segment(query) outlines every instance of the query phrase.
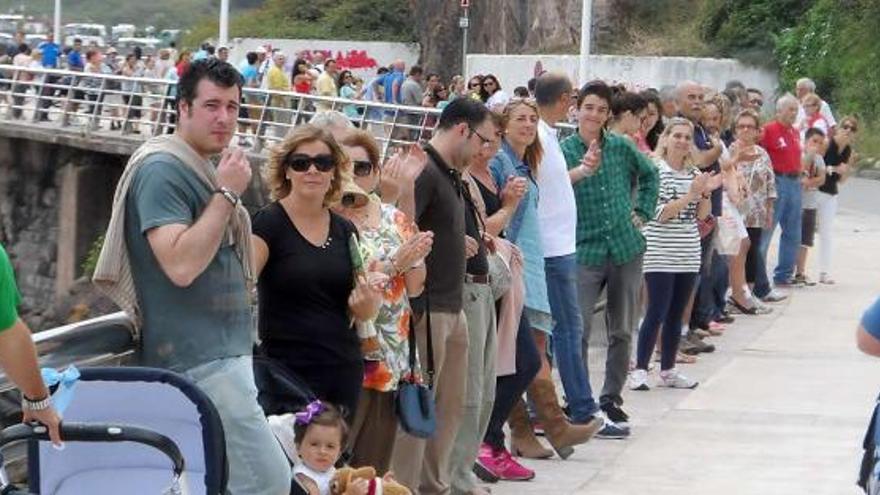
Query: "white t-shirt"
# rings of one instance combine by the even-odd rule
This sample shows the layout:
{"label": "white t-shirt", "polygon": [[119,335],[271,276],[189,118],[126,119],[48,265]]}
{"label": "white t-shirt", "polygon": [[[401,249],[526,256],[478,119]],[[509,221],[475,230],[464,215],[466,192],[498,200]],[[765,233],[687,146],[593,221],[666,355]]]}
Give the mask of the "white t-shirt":
{"label": "white t-shirt", "polygon": [[541,119],[538,125],[539,137],[544,154],[537,173],[537,179],[539,194],[538,209],[541,237],[545,258],[569,255],[576,251],[576,237],[577,209],[574,192],[568,173],[566,162],[559,143],[556,131]]}
{"label": "white t-shirt", "polygon": [[[827,123],[830,128],[836,127],[837,123],[829,104],[822,99],[820,107],[820,113]],[[795,127],[801,127],[802,123],[806,121],[806,113],[802,105],[799,105],[797,119],[796,117]]]}

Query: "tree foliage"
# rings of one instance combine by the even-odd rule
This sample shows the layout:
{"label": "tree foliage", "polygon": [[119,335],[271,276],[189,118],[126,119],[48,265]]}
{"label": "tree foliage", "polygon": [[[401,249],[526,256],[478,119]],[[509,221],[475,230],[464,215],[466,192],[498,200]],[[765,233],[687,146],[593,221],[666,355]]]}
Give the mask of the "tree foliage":
{"label": "tree foliage", "polygon": [[772,55],[776,42],[775,36],[784,29],[795,25],[804,13],[814,4],[816,0],[706,0],[701,29],[701,34],[704,40],[711,45],[715,54],[719,56],[740,58],[748,61],[767,64],[772,61]]}
{"label": "tree foliage", "polygon": [[[230,37],[247,37],[309,39],[338,39],[375,41],[414,41],[416,37],[411,27],[410,9],[400,0],[267,0],[262,7],[240,13],[230,20]],[[195,45],[205,39],[215,36],[217,31],[217,19],[203,19],[187,40],[188,44]]]}

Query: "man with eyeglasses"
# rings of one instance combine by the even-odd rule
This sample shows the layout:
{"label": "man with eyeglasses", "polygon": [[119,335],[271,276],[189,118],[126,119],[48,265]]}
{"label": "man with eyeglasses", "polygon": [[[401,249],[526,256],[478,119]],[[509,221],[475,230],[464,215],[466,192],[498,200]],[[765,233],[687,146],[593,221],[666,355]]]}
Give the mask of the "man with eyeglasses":
{"label": "man with eyeglasses", "polygon": [[756,88],[747,88],[747,98],[748,108],[753,110],[760,115],[763,109],[764,99],[763,94],[761,90]]}
{"label": "man with eyeglasses", "polygon": [[[241,76],[232,65],[211,58],[193,63],[179,80],[178,125],[175,134],[153,138],[140,147],[132,156],[118,184],[111,219],[93,281],[131,316],[140,330],[140,361],[143,365],[176,370],[192,380],[214,403],[223,426],[228,460],[230,493],[278,495],[290,492],[291,472],[283,451],[273,435],[258,402],[251,358],[254,332],[250,306],[250,287],[255,281],[250,240],[250,216],[239,200],[250,184],[251,167],[242,151],[227,148],[235,130],[241,95]],[[210,159],[220,156],[216,167]]]}
{"label": "man with eyeglasses", "polygon": [[468,98],[458,98],[444,108],[430,143],[424,147],[429,160],[416,180],[414,194],[402,197],[398,207],[415,220],[420,230],[434,232],[434,243],[431,253],[426,259],[427,275],[425,294],[411,301],[415,320],[415,335],[420,357],[427,353],[427,323],[429,314],[436,372],[434,380],[434,395],[438,428],[430,439],[420,439],[402,432],[398,434],[392,461],[392,470],[400,481],[414,492],[423,495],[446,494],[450,492],[451,478],[451,451],[464,414],[468,368],[468,328],[463,306],[466,265],[466,200],[461,174],[495,130],[488,111],[482,103]]}

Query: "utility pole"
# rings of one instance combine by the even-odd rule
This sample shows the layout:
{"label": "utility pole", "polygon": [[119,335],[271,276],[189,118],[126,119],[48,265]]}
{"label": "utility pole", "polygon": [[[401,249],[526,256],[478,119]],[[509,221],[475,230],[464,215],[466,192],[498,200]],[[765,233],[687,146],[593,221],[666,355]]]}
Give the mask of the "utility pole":
{"label": "utility pole", "polygon": [[64,46],[65,41],[63,35],[61,31],[61,13],[62,11],[61,0],[55,0],[54,21],[53,32],[54,30],[54,38],[55,42],[60,46]]}
{"label": "utility pole", "polygon": [[221,0],[220,15],[219,35],[218,40],[218,45],[228,45],[228,34],[229,12],[229,0]]}
{"label": "utility pole", "polygon": [[463,10],[463,14],[459,20],[459,25],[462,30],[462,76],[468,79],[467,62],[468,35],[469,21],[469,0],[461,0],[461,6]]}
{"label": "utility pole", "polygon": [[587,60],[590,53],[591,45],[592,11],[592,0],[582,0],[582,12],[581,35],[579,73],[579,80],[578,85],[579,87],[587,82]]}

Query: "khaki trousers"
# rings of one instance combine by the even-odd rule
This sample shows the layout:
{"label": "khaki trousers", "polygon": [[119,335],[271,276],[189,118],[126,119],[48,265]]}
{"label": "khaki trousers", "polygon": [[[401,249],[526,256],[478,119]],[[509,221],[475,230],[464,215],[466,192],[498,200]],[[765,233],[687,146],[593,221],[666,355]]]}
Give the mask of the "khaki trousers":
{"label": "khaki trousers", "polygon": [[477,457],[479,449],[487,430],[494,404],[496,385],[496,318],[495,303],[491,288],[488,284],[474,284],[466,283],[463,290],[465,312],[468,328],[468,361],[465,404],[461,424],[454,445],[451,458],[452,494],[467,494],[477,486],[477,480],[472,469]]}
{"label": "khaki trousers", "polygon": [[[392,458],[392,468],[397,480],[419,495],[444,495],[450,493],[450,456],[463,414],[466,390],[468,347],[468,330],[464,312],[447,313],[431,312],[435,373],[434,392],[437,427],[434,436],[429,439],[421,439],[408,435],[399,428]],[[426,318],[421,317],[415,326],[415,330],[421,366],[424,371],[427,365]]]}

